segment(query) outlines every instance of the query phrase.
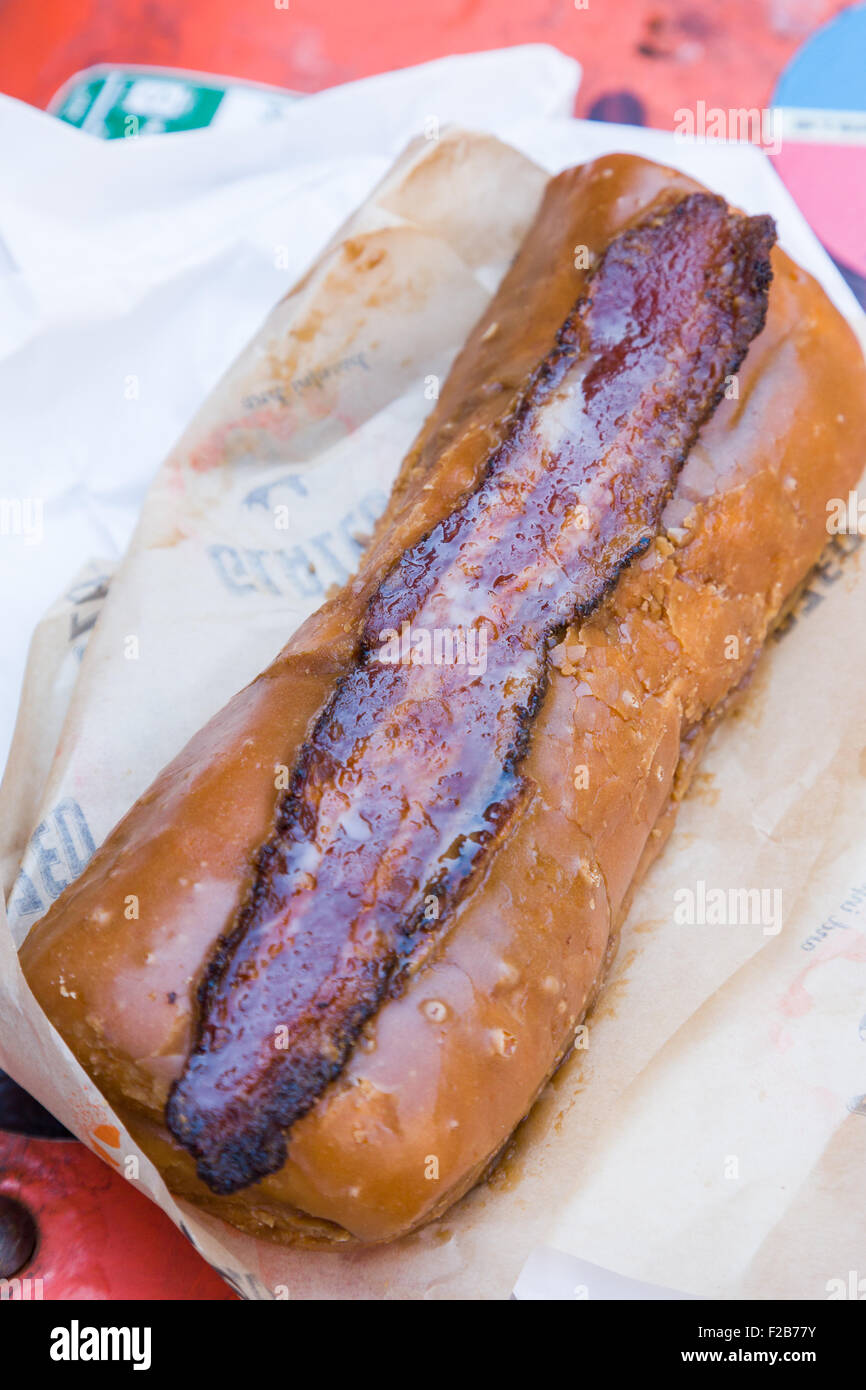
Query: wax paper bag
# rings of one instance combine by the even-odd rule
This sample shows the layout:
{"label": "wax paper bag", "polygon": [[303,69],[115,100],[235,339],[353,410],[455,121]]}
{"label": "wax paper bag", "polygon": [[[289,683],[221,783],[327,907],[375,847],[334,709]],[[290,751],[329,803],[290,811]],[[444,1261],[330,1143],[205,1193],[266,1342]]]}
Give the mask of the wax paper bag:
{"label": "wax paper bag", "polygon": [[[513,121],[513,149],[487,135],[430,123],[331,242],[213,391],[157,474],[84,654],[49,767],[36,758],[43,718],[22,716],[0,802],[11,932],[0,932],[0,1062],[106,1158],[148,1191],[247,1297],[496,1298],[508,1296],[530,1251],[547,1246],[632,1278],[693,1294],[828,1297],[850,1278],[864,1234],[856,1184],[864,1147],[862,1014],[866,856],[861,847],[866,731],[861,698],[866,666],[854,640],[866,596],[856,536],[838,539],[779,641],[772,643],[742,711],[716,734],[671,843],[637,895],[607,989],[589,1024],[589,1041],[554,1078],[497,1175],[432,1226],[387,1248],[341,1252],[291,1251],[244,1236],[174,1200],[34,1004],[17,968],[13,948],[157,771],[199,725],[268,661],[298,623],[348,574],[442,377],[529,225],[547,172],[609,150],[630,149],[681,166],[750,211],[773,211],[786,248],[811,269],[859,327],[859,311],[761,154],[750,148],[688,146],[659,133],[594,126],[549,116]],[[781,896],[781,918],[733,928],[677,921],[678,894],[754,887]],[[27,688],[62,705],[63,626],[38,635]],[[593,1296],[591,1273],[560,1296]]]}

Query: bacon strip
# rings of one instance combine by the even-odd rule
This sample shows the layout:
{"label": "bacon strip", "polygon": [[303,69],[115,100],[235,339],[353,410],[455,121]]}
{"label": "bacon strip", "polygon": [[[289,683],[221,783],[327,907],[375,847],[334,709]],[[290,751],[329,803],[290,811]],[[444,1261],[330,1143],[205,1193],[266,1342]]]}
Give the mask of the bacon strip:
{"label": "bacon strip", "polygon": [[281,1168],[286,1158],[286,1132],[345,1066],[364,1024],[399,983],[412,957],[441,939],[456,905],[534,789],[519,771],[547,681],[547,650],[563,627],[594,609],[628,562],[650,544],[680,466],[765,319],[773,220],[741,217],[711,195],[696,194],[666,207],[612,242],[548,356],[531,379],[504,442],[493,452],[477,490],[392,567],[370,604],[356,660],[322,711],[296,761],[289,789],[278,802],[272,836],[258,851],[252,890],[215,954],[200,987],[197,1041],[165,1112],[171,1133],[198,1159],[198,1174],[216,1193],[229,1193]]}

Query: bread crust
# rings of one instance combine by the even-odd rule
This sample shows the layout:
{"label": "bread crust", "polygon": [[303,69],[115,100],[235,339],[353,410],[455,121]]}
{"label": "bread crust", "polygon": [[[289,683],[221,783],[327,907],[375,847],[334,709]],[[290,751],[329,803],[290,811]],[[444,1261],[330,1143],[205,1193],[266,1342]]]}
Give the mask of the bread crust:
{"label": "bread crust", "polygon": [[[345,1070],[294,1128],[282,1170],[231,1197],[216,1197],[195,1177],[194,1162],[165,1131],[162,1107],[190,1047],[197,979],[249,884],[251,855],[266,837],[274,809],[273,765],[288,763],[351,657],[358,628],[380,574],[469,491],[505,430],[527,380],[581,289],[575,246],[597,257],[612,238],[664,197],[700,189],[681,174],[633,157],[611,155],[552,179],[534,225],[501,288],[455,363],[435,409],[402,467],[392,498],[356,578],[298,631],[272,665],[206,726],[159,777],[25,941],[20,959],[38,1001],[175,1191],[251,1233],[314,1246],[389,1240],[426,1222],[457,1199],[487,1170],[566,1051],[600,984],[634,885],[668,833],[686,775],[715,720],[749,673],[787,597],[801,583],[826,543],[827,502],[856,485],[866,450],[866,372],[854,335],[814,281],[777,250],[766,326],[739,369],[737,398],[723,401],[693,448],[655,543],[623,576],[601,608],[559,643],[524,769],[538,790],[501,850],[455,912],[451,932],[367,1026]],[[129,892],[139,896],[140,919],[126,922],[122,903]]]}

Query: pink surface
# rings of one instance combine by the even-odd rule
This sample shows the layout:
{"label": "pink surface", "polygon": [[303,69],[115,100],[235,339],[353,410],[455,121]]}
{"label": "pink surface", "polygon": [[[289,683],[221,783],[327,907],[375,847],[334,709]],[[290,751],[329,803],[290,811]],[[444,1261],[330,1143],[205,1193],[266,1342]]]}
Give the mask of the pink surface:
{"label": "pink surface", "polygon": [[836,258],[866,276],[866,147],[786,143],[773,161],[779,173],[817,234]]}

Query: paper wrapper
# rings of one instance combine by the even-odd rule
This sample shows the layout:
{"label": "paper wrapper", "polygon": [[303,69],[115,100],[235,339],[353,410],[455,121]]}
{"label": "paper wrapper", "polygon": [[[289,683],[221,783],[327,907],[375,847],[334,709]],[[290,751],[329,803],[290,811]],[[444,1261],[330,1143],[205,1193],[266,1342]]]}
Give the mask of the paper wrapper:
{"label": "paper wrapper", "polygon": [[[13,948],[165,762],[210,715],[268,662],[294,629],[350,571],[449,363],[485,304],[533,216],[546,176],[538,164],[488,136],[452,130],[414,144],[268,321],[213,394],[157,476],[71,688],[69,630],[76,594],[47,618],[35,637],[21,718],[0,804],[11,931],[0,930],[0,1062],[72,1129],[122,1171],[138,1156],[138,1182],[246,1297],[503,1298],[532,1250],[545,1244],[639,1280],[698,1295],[824,1298],[862,1262],[866,1225],[859,1184],[866,1153],[866,1019],[866,844],[866,652],[857,640],[866,603],[866,580],[854,539],[844,537],[814,580],[782,639],[771,644],[741,712],[716,733],[670,845],[638,893],[602,1001],[589,1022],[589,1042],[558,1072],[495,1176],[430,1228],[385,1248],[312,1254],[253,1240],[175,1200],[29,996]],[[698,151],[654,134],[550,122],[523,144],[541,146],[552,168],[610,149],[640,147],[705,179],[748,210],[775,212],[786,247],[816,271],[852,319],[857,310],[763,159],[752,150]],[[783,925],[678,925],[676,893],[701,882],[711,888],[781,890]],[[91,605],[106,587],[89,576]]]}

